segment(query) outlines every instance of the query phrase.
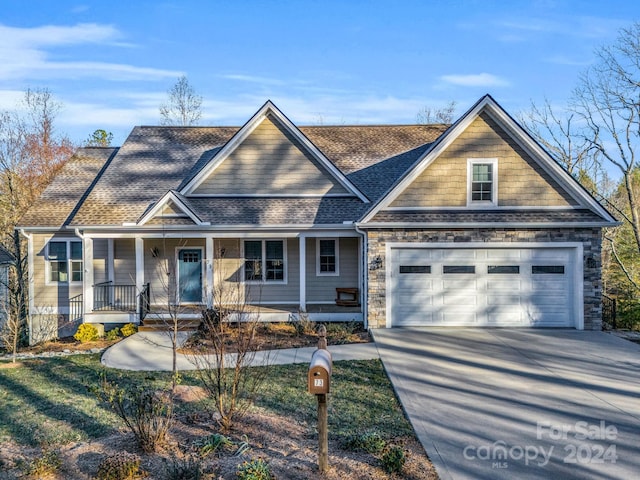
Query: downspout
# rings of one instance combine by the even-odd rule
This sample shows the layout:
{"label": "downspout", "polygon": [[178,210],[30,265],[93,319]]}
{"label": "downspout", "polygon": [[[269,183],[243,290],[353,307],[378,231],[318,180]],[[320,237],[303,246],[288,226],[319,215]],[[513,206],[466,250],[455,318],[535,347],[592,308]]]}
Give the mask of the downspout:
{"label": "downspout", "polygon": [[[82,301],[82,323],[85,323],[86,317],[85,315],[86,303],[88,300],[86,293],[86,274],[85,270],[86,266],[85,255],[85,237],[83,233],[81,233],[80,229],[76,227],[74,230],[76,236],[80,238],[82,242],[82,258],[83,262],[82,266],[83,270],[82,277],[82,295],[83,293]],[[69,310],[70,314],[72,312]],[[69,319],[71,316],[69,314]]]}
{"label": "downspout", "polygon": [[28,305],[27,321],[29,332],[29,345],[32,345],[32,319],[31,314],[34,307],[34,289],[32,277],[33,273],[33,234],[27,234],[22,227],[19,231],[28,241],[27,250],[27,264],[28,298],[29,296]]}
{"label": "downspout", "polygon": [[362,286],[361,290],[362,292],[361,299],[363,312],[364,328],[368,330],[368,237],[366,232],[360,229],[358,225],[354,222],[353,224],[356,232],[362,236],[363,253],[361,262],[362,274]]}

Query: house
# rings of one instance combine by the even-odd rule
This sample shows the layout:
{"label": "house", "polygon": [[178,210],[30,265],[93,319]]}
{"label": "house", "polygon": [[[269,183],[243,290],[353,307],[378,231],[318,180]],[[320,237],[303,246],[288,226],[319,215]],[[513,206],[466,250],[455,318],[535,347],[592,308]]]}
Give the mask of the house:
{"label": "house", "polygon": [[181,305],[181,316],[197,316],[219,286],[234,290],[267,321],[286,320],[301,311],[318,321],[358,320],[373,328],[418,325],[601,328],[601,229],[616,225],[616,220],[540,147],[488,94],[451,125],[297,126],[269,100],[241,127],[135,127],[121,148],[80,148],[21,221],[18,228],[29,241],[30,316],[57,315],[69,320],[100,323],[142,321],[149,311],[161,314],[169,305]]}

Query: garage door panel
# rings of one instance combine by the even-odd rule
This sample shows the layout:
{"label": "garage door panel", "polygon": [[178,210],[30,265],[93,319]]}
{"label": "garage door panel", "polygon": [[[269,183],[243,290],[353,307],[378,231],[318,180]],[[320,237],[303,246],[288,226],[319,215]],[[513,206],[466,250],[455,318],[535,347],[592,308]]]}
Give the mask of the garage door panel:
{"label": "garage door panel", "polygon": [[509,292],[517,291],[518,292],[522,290],[522,280],[513,279],[507,280],[501,281],[503,280],[487,280],[486,287],[488,292],[500,292],[504,291]]}
{"label": "garage door panel", "polygon": [[406,308],[404,309],[399,309],[397,317],[394,321],[394,325],[399,326],[414,326],[427,325],[436,323],[434,313],[433,311],[422,311],[411,308]]}
{"label": "garage door panel", "polygon": [[443,305],[454,305],[475,306],[479,303],[476,295],[465,294],[464,292],[460,293],[456,292],[457,293],[443,293]]}
{"label": "garage door panel", "polygon": [[443,289],[446,291],[452,291],[469,290],[476,291],[478,287],[477,280],[474,276],[470,275],[470,276],[465,275],[466,278],[462,280],[457,279],[455,280],[444,279],[442,282]]}
{"label": "garage door panel", "polygon": [[398,296],[400,306],[408,306],[414,307],[416,302],[416,296],[419,296],[419,301],[427,305],[433,305],[433,295],[423,295],[422,292],[405,292]]}
{"label": "garage door panel", "polygon": [[480,252],[476,250],[456,249],[452,249],[450,250],[445,250],[441,251],[440,257],[443,261],[456,260],[467,260],[472,261],[476,260]]}
{"label": "garage door panel", "polygon": [[502,262],[511,261],[517,262],[523,260],[523,253],[520,249],[507,250],[502,249],[498,250],[487,250],[486,256],[488,260],[498,260]]}
{"label": "garage door panel", "polygon": [[521,300],[521,296],[515,294],[513,295],[489,295],[485,298],[487,298],[487,305],[491,306],[494,305],[507,305],[516,306],[520,307],[522,303]]}
{"label": "garage door panel", "polygon": [[483,248],[477,249],[461,248],[415,248],[399,249],[391,254],[393,279],[389,294],[391,302],[391,325],[535,326],[564,327],[574,324],[573,293],[578,286],[573,286],[574,272],[573,258],[576,251],[571,248],[553,247],[531,248]]}
{"label": "garage door panel", "polygon": [[476,312],[467,308],[451,307],[441,312],[443,322],[447,324],[454,325],[476,325],[480,322],[478,320],[479,314]]}

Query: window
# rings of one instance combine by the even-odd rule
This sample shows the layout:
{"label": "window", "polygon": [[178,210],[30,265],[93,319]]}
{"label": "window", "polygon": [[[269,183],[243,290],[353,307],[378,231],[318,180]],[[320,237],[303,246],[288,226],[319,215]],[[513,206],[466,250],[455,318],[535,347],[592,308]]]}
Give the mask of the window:
{"label": "window", "polygon": [[246,281],[285,282],[285,248],[284,241],[278,240],[253,240],[244,242],[244,277]]}
{"label": "window", "polygon": [[431,265],[400,265],[399,270],[399,274],[431,274]]}
{"label": "window", "polygon": [[519,266],[515,265],[516,266],[488,266],[488,274],[519,274],[520,270]]}
{"label": "window", "polygon": [[468,159],[468,204],[495,206],[497,205],[497,159]]}
{"label": "window", "polygon": [[446,264],[443,268],[443,274],[475,274],[475,266],[468,266],[460,265],[448,266]]}
{"label": "window", "polygon": [[339,273],[338,240],[334,239],[317,239],[316,246],[316,272],[318,276],[325,276],[338,275]]}
{"label": "window", "polygon": [[70,275],[71,282],[82,282],[83,277],[82,244],[80,241],[63,240],[48,241],[47,248],[47,258],[49,267],[48,276],[48,282],[68,283]]}
{"label": "window", "polygon": [[535,264],[532,268],[532,274],[564,274],[564,266],[560,265],[550,265],[536,266]]}

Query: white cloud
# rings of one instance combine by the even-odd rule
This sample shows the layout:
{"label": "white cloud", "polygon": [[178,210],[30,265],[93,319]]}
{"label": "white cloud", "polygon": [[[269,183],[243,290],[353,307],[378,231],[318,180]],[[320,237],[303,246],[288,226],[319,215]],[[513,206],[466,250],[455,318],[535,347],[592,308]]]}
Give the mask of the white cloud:
{"label": "white cloud", "polygon": [[51,60],[50,51],[63,46],[81,46],[95,44],[122,47],[131,46],[120,41],[121,34],[114,26],[94,24],[78,24],[74,26],[56,26],[52,25],[29,28],[19,28],[0,25],[0,80],[6,80],[42,78],[64,78],[75,79],[79,77],[98,77],[113,80],[146,80],[180,76],[180,72],[106,62],[80,61],[65,62]]}
{"label": "white cloud", "polygon": [[256,83],[270,85],[284,85],[284,82],[282,80],[264,77],[251,75],[239,74],[225,74],[218,77],[229,80],[233,80],[251,83]]}
{"label": "white cloud", "polygon": [[[580,38],[605,38],[612,35],[628,21],[612,18],[588,16],[581,16],[575,15],[563,17],[557,19],[532,17],[524,19],[512,19],[498,20],[496,23],[500,31],[504,29],[523,34],[532,33],[532,34],[557,35]],[[521,40],[524,38],[517,35],[506,34],[499,37],[503,40],[508,41],[515,39]]]}
{"label": "white cloud", "polygon": [[571,58],[567,56],[560,54],[545,58],[546,62],[560,65],[575,66],[582,67],[590,65],[593,61],[586,59],[588,60],[582,59],[583,60],[575,59]]}
{"label": "white cloud", "polygon": [[12,90],[0,90],[0,110],[14,110],[17,106],[20,101],[24,98],[24,91]]}
{"label": "white cloud", "polygon": [[445,75],[440,77],[444,82],[458,86],[471,87],[500,87],[509,86],[509,82],[506,80],[495,75],[487,73],[480,73],[478,74],[459,74]]}

